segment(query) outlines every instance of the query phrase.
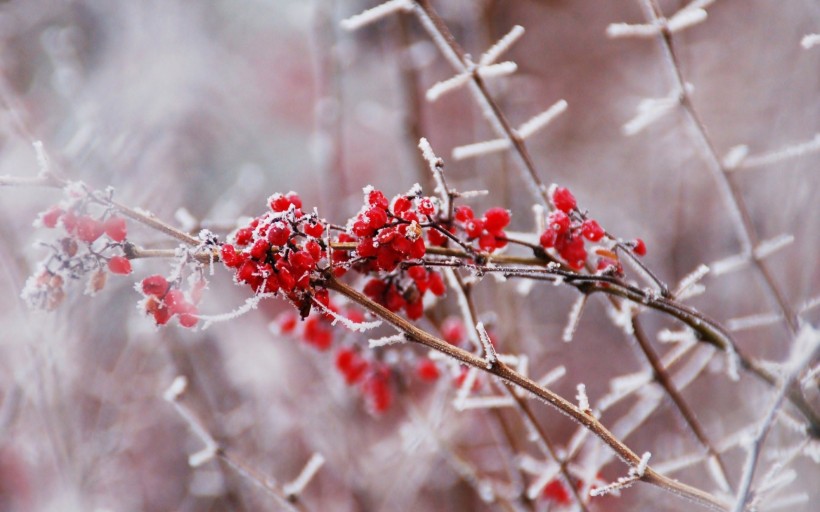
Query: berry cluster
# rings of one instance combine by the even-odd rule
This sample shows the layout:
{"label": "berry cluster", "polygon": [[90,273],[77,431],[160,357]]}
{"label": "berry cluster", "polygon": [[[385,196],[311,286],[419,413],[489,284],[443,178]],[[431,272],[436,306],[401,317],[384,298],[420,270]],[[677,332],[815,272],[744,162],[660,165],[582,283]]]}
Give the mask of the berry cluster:
{"label": "berry cluster", "polygon": [[[342,346],[335,353],[335,366],[348,386],[357,386],[365,398],[369,408],[374,413],[382,413],[388,410],[393,401],[393,392],[390,385],[392,369],[384,364],[373,360],[362,354],[355,347]],[[286,311],[278,316],[275,325],[280,334],[298,334],[306,344],[320,351],[328,351],[334,343],[332,322],[335,316],[342,315],[352,323],[362,323],[366,319],[358,309],[348,308],[342,312],[334,303],[327,301],[327,290],[319,290],[316,297],[330,313],[315,313],[305,318],[300,328],[299,319],[294,311]]]}
{"label": "berry cluster", "polygon": [[[576,199],[569,189],[553,185],[550,190],[550,196],[555,210],[549,213],[547,217],[547,227],[540,236],[539,243],[545,249],[553,249],[572,269],[581,270],[587,262],[588,253],[584,241],[597,242],[609,236],[597,221],[578,209]],[[623,270],[616,254],[609,250],[597,248],[594,252],[598,257],[596,268],[599,272],[609,272],[621,274]],[[635,254],[642,256],[646,254],[646,247],[642,240],[637,239],[626,244],[632,248]]]}
{"label": "berry cluster", "polygon": [[327,256],[326,247],[321,237],[325,229],[325,224],[319,220],[316,214],[305,214],[302,210],[302,202],[297,194],[291,192],[285,195],[276,193],[267,200],[271,210],[252,220],[244,227],[235,232],[230,243],[222,244],[220,255],[224,265],[235,272],[235,282],[247,285],[257,294],[281,292],[297,306],[305,317],[309,314],[316,292],[315,283],[321,276],[319,265]]}
{"label": "berry cluster", "polygon": [[472,208],[466,205],[455,208],[454,215],[457,226],[463,229],[470,241],[477,240],[481,251],[492,252],[507,245],[507,239],[506,234],[503,230],[510,224],[510,211],[499,207],[493,207],[487,210],[481,218],[476,218]]}
{"label": "berry cluster", "polygon": [[40,271],[29,279],[23,292],[23,297],[31,306],[50,310],[58,306],[65,297],[64,285],[68,281],[88,277],[86,293],[93,294],[105,287],[108,273],[127,275],[132,272],[131,262],[124,256],[123,249],[127,234],[126,221],[108,208],[103,208],[93,195],[80,185],[67,189],[67,198],[58,205],[53,205],[39,215],[36,225],[59,231],[61,236],[54,243],[42,244],[50,249],[50,253],[42,263]]}
{"label": "berry cluster", "polygon": [[338,242],[356,242],[356,247],[354,256],[337,250],[334,254],[334,261],[342,268],[350,267],[362,273],[378,273],[380,277],[374,277],[365,284],[364,293],[376,302],[395,312],[403,310],[410,319],[419,319],[423,313],[423,299],[428,290],[437,297],[443,295],[447,291],[440,273],[418,264],[427,252],[423,234],[426,227],[429,238],[432,233],[442,236],[435,228],[437,207],[435,199],[422,196],[417,188],[404,195],[395,196],[391,205],[382,191],[369,188],[365,190],[366,203],[362,209],[348,224],[347,232],[338,237]]}
{"label": "berry cluster", "polygon": [[196,305],[200,301],[206,284],[204,280],[197,279],[186,294],[178,287],[176,281],[172,285],[163,275],[152,275],[142,280],[137,289],[145,298],[142,304],[146,314],[151,315],[158,326],[167,324],[175,315],[180,325],[189,328],[194,327],[198,322],[198,311]]}

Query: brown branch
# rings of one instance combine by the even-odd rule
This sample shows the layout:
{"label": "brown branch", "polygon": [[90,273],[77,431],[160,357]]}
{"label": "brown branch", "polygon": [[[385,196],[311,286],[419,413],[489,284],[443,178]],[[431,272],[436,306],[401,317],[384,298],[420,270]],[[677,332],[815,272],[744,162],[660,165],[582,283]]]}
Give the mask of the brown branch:
{"label": "brown branch", "polygon": [[[371,312],[404,333],[408,339],[440,352],[462,363],[494,375],[530,393],[576,421],[588,429],[615,452],[629,467],[637,467],[642,459],[626,445],[618,439],[593,416],[560,396],[522,375],[499,360],[490,365],[482,358],[446,342],[420,329],[408,321],[385,308],[349,286],[329,277],[325,284],[327,288],[343,295]],[[647,467],[641,480],[659,487],[711,509],[716,510],[727,510],[728,505],[722,500],[708,493],[664,476]]]}

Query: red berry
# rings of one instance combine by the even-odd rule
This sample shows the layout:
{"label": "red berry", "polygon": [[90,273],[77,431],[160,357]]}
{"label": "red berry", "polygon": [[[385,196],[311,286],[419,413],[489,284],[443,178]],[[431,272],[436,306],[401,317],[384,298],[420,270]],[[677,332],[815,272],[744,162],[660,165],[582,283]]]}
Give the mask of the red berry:
{"label": "red berry", "polygon": [[41,214],[40,220],[44,227],[49,228],[55,228],[61,216],[63,215],[64,211],[60,208],[56,206],[52,206],[49,210]]}
{"label": "red berry", "polygon": [[250,228],[242,228],[237,231],[235,237],[236,244],[243,246],[249,244],[253,238],[253,230]]}
{"label": "red berry", "polygon": [[180,325],[187,328],[191,328],[195,326],[198,322],[198,318],[194,312],[190,313],[183,313],[179,315],[178,320]]}
{"label": "red berry", "polygon": [[275,212],[282,212],[287,211],[290,205],[290,201],[283,195],[278,192],[270,197],[268,201],[271,209]]}
{"label": "red berry", "polygon": [[572,500],[569,492],[564,485],[559,479],[552,479],[543,490],[543,496],[547,499],[563,505],[570,504]]}
{"label": "red berry", "polygon": [[457,317],[451,316],[444,320],[441,327],[441,334],[444,340],[453,345],[458,345],[466,336],[466,332],[462,321]]}
{"label": "red berry", "polygon": [[487,210],[484,215],[485,223],[485,228],[487,231],[494,232],[501,230],[509,224],[510,220],[510,212],[504,208],[494,207]]}
{"label": "red berry", "polygon": [[389,408],[392,403],[393,397],[388,380],[389,374],[387,370],[381,370],[372,373],[368,376],[363,384],[363,390],[368,399],[369,405],[375,413],[380,413],[384,412]]}
{"label": "red berry", "polygon": [[76,230],[77,236],[82,242],[91,243],[98,239],[102,235],[104,231],[102,223],[89,216],[82,216],[77,220]]}
{"label": "red berry", "polygon": [[593,219],[586,219],[581,226],[581,230],[584,237],[593,242],[599,241],[605,234],[603,228]]}
{"label": "red berry", "polygon": [[159,275],[152,275],[142,280],[142,290],[145,295],[156,296],[158,297],[164,295],[168,289],[169,284],[163,276]]}
{"label": "red berry", "polygon": [[394,215],[399,215],[404,212],[410,209],[412,205],[411,201],[407,197],[399,196],[394,200],[392,208]]}
{"label": "red berry", "polygon": [[552,194],[552,199],[553,203],[557,209],[563,212],[568,213],[576,208],[577,205],[576,200],[571,192],[567,188],[559,187],[554,187]]}
{"label": "red berry", "polygon": [[466,206],[460,206],[455,208],[454,215],[456,220],[461,222],[465,222],[470,219],[474,218],[474,213],[471,207],[464,205]]}
{"label": "red berry", "polygon": [[224,244],[220,251],[221,258],[223,262],[227,267],[231,268],[235,268],[240,266],[244,261],[244,259],[241,255],[237,254],[235,249],[232,245],[228,244]]}
{"label": "red berry", "polygon": [[539,241],[540,245],[545,248],[549,248],[554,247],[557,239],[557,234],[555,230],[551,228],[547,228],[541,235]]}
{"label": "red berry", "polygon": [[633,251],[636,255],[641,256],[645,256],[647,252],[646,246],[643,240],[638,238],[633,241]]}
{"label": "red berry", "polygon": [[106,235],[113,241],[118,242],[122,242],[126,239],[127,231],[126,220],[120,217],[112,216],[105,221],[103,226]]}
{"label": "red berry", "polygon": [[480,219],[469,219],[465,224],[465,230],[467,234],[470,238],[475,238],[479,237],[482,233],[484,229],[484,221]]}
{"label": "red berry", "polygon": [[568,215],[562,211],[554,211],[549,214],[547,220],[548,227],[554,230],[557,234],[561,234],[565,233],[569,230],[571,221]]}
{"label": "red berry", "polygon": [[429,288],[432,293],[437,296],[442,296],[446,291],[446,287],[443,281],[441,274],[435,271],[430,271],[428,278]]}
{"label": "red berry", "polygon": [[422,300],[420,298],[413,302],[407,302],[404,308],[408,318],[412,320],[416,320],[422,317],[424,308]]}
{"label": "red berry", "polygon": [[424,197],[419,201],[418,208],[418,212],[423,215],[430,216],[435,215],[435,205],[432,200],[428,197]]}
{"label": "red berry", "polygon": [[295,206],[295,208],[300,209],[302,208],[302,201],[298,194],[294,192],[288,192],[285,197],[289,202],[291,204]]}
{"label": "red berry", "polygon": [[389,204],[387,199],[382,191],[376,190],[374,189],[369,192],[368,197],[368,204],[385,210],[388,208]]}
{"label": "red berry", "polygon": [[264,260],[267,255],[270,248],[270,244],[264,239],[258,239],[253,245],[250,251],[251,257],[258,260]]}
{"label": "red berry", "polygon": [[281,333],[286,334],[292,332],[297,327],[298,317],[294,311],[287,311],[280,314],[276,319],[276,323]]}
{"label": "red berry", "polygon": [[440,372],[436,364],[431,360],[426,358],[419,361],[416,367],[416,373],[418,377],[422,380],[427,381],[433,381],[439,378]]}
{"label": "red berry", "polygon": [[303,229],[306,234],[312,237],[316,238],[320,238],[324,232],[324,227],[321,223],[317,223],[313,224],[309,223],[304,225]]}
{"label": "red berry", "polygon": [[447,238],[436,229],[431,228],[427,230],[427,237],[431,245],[436,246],[442,246],[446,242]]}
{"label": "red berry", "polygon": [[163,300],[171,313],[176,314],[187,312],[187,301],[182,291],[178,289],[173,289],[168,291]]}
{"label": "red berry", "polygon": [[267,239],[272,245],[279,246],[284,246],[288,241],[291,232],[289,227],[284,222],[274,222],[269,228],[267,234]]}
{"label": "red berry", "polygon": [[374,299],[381,296],[385,291],[387,287],[386,283],[380,279],[374,278],[367,282],[363,289],[363,293],[369,297]]}
{"label": "red berry", "polygon": [[132,271],[132,267],[130,261],[126,258],[122,256],[114,256],[108,260],[107,264],[110,271],[115,274],[126,275],[130,274]]}

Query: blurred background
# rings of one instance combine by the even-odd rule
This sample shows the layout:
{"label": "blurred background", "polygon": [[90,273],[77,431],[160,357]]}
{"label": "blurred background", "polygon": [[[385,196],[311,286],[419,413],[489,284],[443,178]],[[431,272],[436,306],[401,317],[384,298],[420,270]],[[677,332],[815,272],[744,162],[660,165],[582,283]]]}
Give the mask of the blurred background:
{"label": "blurred background", "polygon": [[[445,160],[447,177],[458,190],[489,190],[489,195],[468,201],[477,210],[500,204],[512,210],[514,231],[534,232],[533,197],[510,155],[498,154],[457,162],[449,157],[453,147],[495,137],[466,89],[427,103],[423,92],[453,72],[412,15],[392,16],[352,33],[339,29],[339,21],[377,3],[364,1],[218,0],[206,1],[9,0],[0,3],[0,175],[35,176],[39,165],[31,142],[41,140],[60,173],[98,189],[114,186],[116,199],[183,226],[191,218],[225,236],[243,216],[258,216],[272,192],[298,191],[306,206],[339,225],[358,211],[368,183],[393,196],[419,182],[432,194],[432,180],[415,146],[422,135]],[[197,511],[278,509],[276,501],[218,460],[192,469],[186,459],[202,445],[161,394],[179,374],[191,382],[184,399],[218,441],[260,473],[281,484],[294,478],[314,451],[328,460],[301,499],[308,510],[505,510],[499,503],[483,503],[465,467],[492,481],[509,482],[504,458],[534,452],[517,412],[453,411],[453,385],[446,379],[426,385],[397,377],[398,405],[374,417],[333,369],[332,356],[270,331],[269,324],[285,305],[270,300],[258,310],[207,330],[157,329],[134,308],[139,297],[130,278],[113,276],[98,297],[83,296],[83,284],[74,285],[64,305],[51,314],[27,310],[18,295],[45,251],[34,243],[51,234],[31,227],[36,215],[61,199],[58,190],[3,187],[0,197],[0,511]],[[551,0],[455,0],[433,3],[467,53],[477,56],[518,23],[528,30],[505,57],[518,63],[518,73],[489,83],[507,116],[516,126],[563,98],[569,110],[527,142],[542,180],[567,186],[602,225],[625,238],[642,237],[650,248],[645,262],[671,284],[697,267],[738,253],[740,245],[696,132],[677,108],[632,137],[621,132],[643,99],[667,97],[675,83],[658,39],[607,39],[608,24],[645,22],[639,1]],[[693,85],[692,99],[720,155],[741,143],[758,155],[812,139],[820,130],[820,46],[803,50],[800,38],[820,31],[820,5],[815,1],[719,0],[708,8],[709,19],[674,36],[685,79]],[[572,344],[560,341],[575,291],[542,285],[523,295],[513,284],[485,279],[476,289],[479,312],[492,326],[501,346],[528,353],[533,377],[564,364],[568,373],[553,388],[570,399],[583,381],[593,402],[609,389],[611,378],[641,370],[645,364],[627,336],[608,321],[604,301],[590,301]],[[820,294],[820,152],[733,174],[761,240],[788,233],[796,240],[766,261],[794,309]],[[768,390],[751,378],[730,382],[717,356],[684,394],[711,438],[717,441],[756,421],[768,403]],[[774,310],[751,267],[706,280],[707,292],[690,303],[718,322]],[[701,449],[670,404],[663,404],[626,442],[637,452],[652,451],[654,464]],[[591,510],[691,510],[692,505],[640,484],[617,499],[592,500]],[[739,331],[735,339],[747,355],[781,360],[792,342],[781,324]],[[233,311],[248,295],[218,271],[200,309],[211,314]],[[800,457],[789,492],[810,492],[810,501],[788,509],[811,511],[820,498],[818,464]],[[538,419],[562,447],[576,428],[562,416],[533,401]],[[133,224],[129,235],[147,247],[175,247],[173,242]],[[712,481],[697,467],[674,474],[682,480],[714,491]],[[168,271],[167,261],[135,262],[135,278]],[[429,312],[435,320],[459,311],[452,295]],[[727,451],[731,480],[738,481],[744,452]],[[674,324],[652,313],[645,315],[651,333]],[[627,471],[615,462],[601,471],[609,482]],[[628,402],[602,418],[610,425],[630,411]],[[687,2],[664,1],[661,8],[670,16]],[[365,336],[338,332],[337,338],[366,345]],[[532,509],[558,509],[556,502],[539,498]],[[817,326],[820,307],[802,317]]]}

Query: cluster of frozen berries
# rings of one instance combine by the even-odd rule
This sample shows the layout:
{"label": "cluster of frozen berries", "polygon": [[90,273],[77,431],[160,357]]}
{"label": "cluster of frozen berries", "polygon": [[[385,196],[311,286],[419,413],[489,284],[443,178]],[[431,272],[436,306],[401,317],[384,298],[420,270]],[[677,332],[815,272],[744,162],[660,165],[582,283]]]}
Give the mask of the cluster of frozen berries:
{"label": "cluster of frozen berries", "polygon": [[[555,208],[547,217],[547,225],[539,240],[541,246],[545,249],[552,249],[572,268],[578,270],[585,266],[588,255],[584,241],[597,242],[608,236],[606,232],[595,219],[589,217],[578,209],[576,199],[569,189],[553,185],[550,190],[550,197]],[[621,273],[621,266],[616,254],[610,251],[600,249],[595,251],[599,258],[596,263],[598,271],[607,271],[611,270],[617,273]],[[642,240],[637,239],[629,243],[636,255],[643,256],[646,252],[646,247]]]}
{"label": "cluster of frozen berries", "polygon": [[40,271],[29,279],[23,291],[22,297],[33,307],[50,310],[56,308],[65,297],[64,285],[68,280],[87,279],[87,293],[94,294],[104,287],[108,273],[126,275],[132,272],[131,263],[124,255],[122,250],[127,234],[126,221],[109,210],[93,204],[85,191],[79,189],[70,191],[67,199],[60,204],[52,206],[39,215],[36,225],[61,232],[56,242],[42,244],[51,250],[42,264]]}
{"label": "cluster of frozen berries", "polygon": [[491,252],[507,246],[507,238],[504,229],[510,224],[510,212],[504,208],[494,207],[487,210],[481,218],[476,218],[473,210],[467,205],[456,207],[454,214],[456,225],[463,229],[470,241],[477,240],[479,246],[482,251]]}
{"label": "cluster of frozen berries", "polygon": [[145,297],[142,306],[147,315],[151,315],[157,325],[166,325],[175,315],[180,325],[189,328],[194,327],[198,322],[198,312],[196,304],[200,301],[205,287],[205,280],[197,279],[186,295],[176,284],[171,284],[163,275],[152,275],[142,280],[137,288]]}
{"label": "cluster of frozen berries", "polygon": [[[335,352],[335,366],[348,386],[356,386],[364,397],[369,409],[374,413],[385,413],[393,402],[393,390],[391,386],[392,369],[387,365],[372,359],[370,354],[362,354],[356,348],[349,346],[341,346]],[[350,308],[341,309],[327,298],[327,290],[317,290],[316,299],[331,313],[316,311],[300,322],[295,311],[287,311],[280,314],[276,321],[276,328],[279,333],[298,336],[308,345],[319,351],[328,351],[333,347],[335,330],[332,324],[335,317],[341,316],[354,323],[361,323],[365,321],[365,317],[358,309]]]}
{"label": "cluster of frozen berries", "polygon": [[348,223],[347,231],[338,237],[338,242],[353,242],[357,245],[352,255],[342,251],[334,251],[334,261],[341,269],[350,267],[362,273],[379,275],[367,281],[363,292],[376,302],[395,312],[403,310],[410,319],[419,319],[423,313],[423,298],[428,291],[437,296],[443,295],[446,289],[441,274],[433,270],[429,270],[420,264],[427,248],[424,236],[425,228],[430,239],[435,239],[436,235],[443,236],[433,227],[438,209],[436,201],[429,197],[423,197],[417,188],[405,195],[398,195],[390,203],[383,192],[368,187],[365,191],[365,204],[360,212]]}
{"label": "cluster of frozen berries", "polygon": [[302,210],[302,202],[297,194],[291,192],[285,195],[277,193],[270,197],[268,203],[270,211],[252,220],[244,227],[235,232],[230,242],[222,245],[220,255],[222,262],[235,272],[235,282],[247,285],[256,293],[276,293],[280,291],[302,310],[305,317],[309,312],[315,292],[313,284],[319,273],[319,264],[326,256],[326,247],[321,237],[326,227],[315,214],[305,214]]}

